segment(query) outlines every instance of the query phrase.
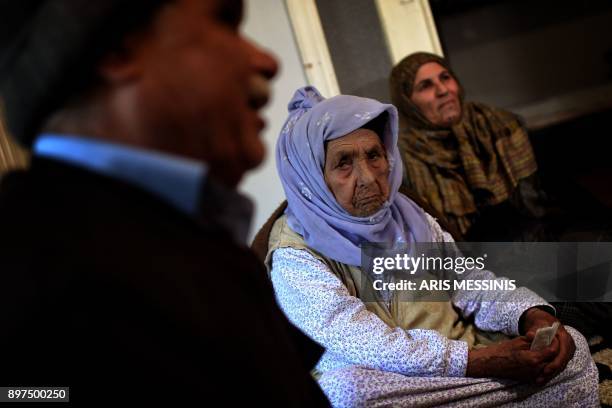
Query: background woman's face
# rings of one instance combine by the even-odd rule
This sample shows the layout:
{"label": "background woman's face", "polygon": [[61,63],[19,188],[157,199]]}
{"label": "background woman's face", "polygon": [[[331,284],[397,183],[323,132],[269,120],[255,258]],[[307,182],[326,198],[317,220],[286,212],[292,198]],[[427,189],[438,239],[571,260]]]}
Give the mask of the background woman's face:
{"label": "background woman's face", "polygon": [[361,217],[370,216],[380,209],[389,196],[389,165],[384,147],[379,137],[374,131],[366,129],[358,129],[348,134],[329,142],[326,148],[326,157],[324,169],[324,177],[326,183],[334,195],[338,203],[351,215]]}
{"label": "background woman's face", "polygon": [[421,66],[417,72],[414,83],[411,98],[412,102],[416,105],[422,114],[434,125],[448,127],[459,121],[461,114],[461,106],[459,96],[460,89],[459,85],[455,79],[446,68],[435,62],[429,62]]}

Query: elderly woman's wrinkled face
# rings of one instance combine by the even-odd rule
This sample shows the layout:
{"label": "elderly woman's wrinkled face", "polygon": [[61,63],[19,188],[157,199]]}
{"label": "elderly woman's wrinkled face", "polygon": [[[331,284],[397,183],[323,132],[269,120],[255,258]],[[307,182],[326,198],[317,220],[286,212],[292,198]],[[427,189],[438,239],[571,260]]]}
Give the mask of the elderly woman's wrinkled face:
{"label": "elderly woman's wrinkled face", "polygon": [[360,217],[365,217],[375,213],[389,197],[389,165],[384,147],[379,137],[374,131],[366,129],[358,129],[344,136],[329,142],[326,148],[326,157],[324,169],[325,182],[333,193],[337,201],[349,214]]}
{"label": "elderly woman's wrinkled face", "polygon": [[450,126],[459,121],[461,114],[461,106],[459,96],[460,89],[459,85],[455,79],[446,68],[435,62],[431,62],[422,65],[417,72],[414,83],[411,100],[431,123],[438,126]]}

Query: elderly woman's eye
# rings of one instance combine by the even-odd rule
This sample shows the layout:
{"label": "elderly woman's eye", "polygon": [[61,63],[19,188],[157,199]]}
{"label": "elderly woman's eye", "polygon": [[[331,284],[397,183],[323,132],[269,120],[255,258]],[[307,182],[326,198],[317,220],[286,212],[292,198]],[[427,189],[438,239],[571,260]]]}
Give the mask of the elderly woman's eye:
{"label": "elderly woman's eye", "polygon": [[380,158],[382,156],[380,152],[376,151],[373,151],[368,153],[368,158],[372,160]]}

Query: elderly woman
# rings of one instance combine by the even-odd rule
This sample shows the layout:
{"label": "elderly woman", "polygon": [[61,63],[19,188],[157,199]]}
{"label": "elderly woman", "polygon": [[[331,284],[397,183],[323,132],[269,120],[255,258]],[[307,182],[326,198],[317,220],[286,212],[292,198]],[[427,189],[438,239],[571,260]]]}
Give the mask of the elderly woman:
{"label": "elderly woman", "polygon": [[[339,96],[325,100],[313,87],[306,87],[297,91],[289,105],[290,115],[277,142],[277,166],[289,204],[285,212],[275,223],[270,233],[268,254],[266,260],[279,304],[292,322],[327,349],[317,366],[321,386],[335,406],[426,406],[446,404],[469,407],[508,403],[526,406],[598,405],[597,374],[583,337],[571,327],[560,328],[551,345],[540,351],[529,351],[534,329],[555,323],[554,310],[542,298],[524,288],[495,295],[494,302],[483,302],[482,292],[456,291],[448,302],[400,302],[396,296],[385,302],[364,302],[361,282],[369,277],[360,269],[361,245],[368,242],[401,243],[411,246],[418,242],[453,242],[451,238],[434,219],[398,191],[402,177],[402,167],[397,146],[397,112],[395,108],[370,99],[348,96]],[[490,271],[471,271],[471,278],[496,279]],[[481,340],[496,335],[498,342]]]}
{"label": "elderly woman", "polygon": [[[464,101],[464,91],[445,59],[433,54],[419,52],[406,57],[393,68],[390,79],[390,89],[393,103],[400,110],[400,148],[406,171],[405,183],[444,216],[451,225],[472,240],[548,240],[544,234],[544,225],[535,220],[545,215],[545,195],[539,187],[536,175],[537,165],[527,133],[514,114],[479,103]],[[509,227],[517,231],[502,236]]]}

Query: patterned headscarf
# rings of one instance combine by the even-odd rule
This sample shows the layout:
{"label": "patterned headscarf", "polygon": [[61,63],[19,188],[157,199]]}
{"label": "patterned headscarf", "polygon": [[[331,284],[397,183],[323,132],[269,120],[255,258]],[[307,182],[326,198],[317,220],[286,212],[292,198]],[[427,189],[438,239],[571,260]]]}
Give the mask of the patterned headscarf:
{"label": "patterned headscarf", "polygon": [[423,52],[419,52],[406,57],[393,68],[390,79],[390,89],[393,103],[400,109],[400,148],[406,171],[405,183],[427,201],[464,235],[469,230],[473,217],[481,206],[498,204],[508,199],[520,179],[528,177],[538,169],[527,133],[516,116],[511,113],[482,104],[464,101],[464,91],[460,84],[459,94],[462,111],[461,121],[449,127],[437,126],[428,121],[411,99],[416,75],[421,66],[430,62],[437,63],[446,69],[459,82],[446,60],[439,56]]}
{"label": "patterned headscarf", "polygon": [[[289,226],[303,237],[306,243],[315,250],[330,258],[343,263],[356,266],[361,264],[360,245],[367,242],[396,244],[401,243],[429,242],[431,238],[429,226],[423,211],[409,199],[398,192],[402,179],[402,166],[397,144],[397,111],[393,106],[370,99],[353,96],[341,95],[325,100],[314,87],[305,87],[297,90],[288,106],[290,115],[284,125],[277,143],[276,154],[277,167],[288,202],[286,213]],[[385,147],[390,167],[389,179],[390,195],[380,210],[368,218],[350,215],[336,200],[324,179],[325,143],[344,136],[364,126],[386,111],[388,119],[383,134],[379,135]]]}

